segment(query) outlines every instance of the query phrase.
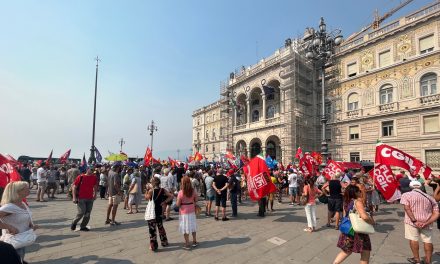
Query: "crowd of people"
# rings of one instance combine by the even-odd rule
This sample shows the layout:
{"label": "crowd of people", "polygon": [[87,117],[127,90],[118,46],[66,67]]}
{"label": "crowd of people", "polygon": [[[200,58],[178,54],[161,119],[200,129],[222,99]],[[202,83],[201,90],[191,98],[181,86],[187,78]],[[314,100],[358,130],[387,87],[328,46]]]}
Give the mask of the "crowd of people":
{"label": "crowd of people", "polygon": [[[71,224],[71,230],[76,230],[79,223],[81,231],[90,231],[88,226],[95,199],[99,198],[108,200],[106,219],[102,219],[106,225],[116,226],[122,224],[116,220],[119,204],[123,203],[127,214],[137,214],[143,198],[153,205],[153,211],[145,212],[155,216],[147,219],[150,244],[150,250],[154,252],[158,250],[157,232],[163,248],[169,245],[166,231],[162,222],[173,220],[171,211],[179,212],[179,231],[183,236],[183,250],[189,250],[198,246],[197,235],[197,217],[205,207],[204,217],[213,217],[217,221],[225,221],[239,216],[238,205],[248,198],[246,177],[242,169],[229,169],[210,167],[185,168],[183,164],[172,167],[164,165],[153,167],[138,166],[130,167],[118,163],[85,168],[81,172],[77,165],[50,165],[43,163],[38,166],[25,165],[19,170],[23,181],[9,183],[4,190],[0,210],[0,228],[7,234],[17,234],[39,227],[32,222],[32,215],[27,204],[22,202],[29,194],[30,189],[37,187],[37,202],[44,202],[58,198],[54,195],[64,194],[76,204],[77,213]],[[311,233],[319,231],[316,215],[316,203],[327,203],[328,215],[325,227],[339,230],[342,219],[347,218],[350,212],[356,211],[360,218],[370,225],[376,225],[374,215],[379,209],[379,204],[384,202],[371,177],[363,172],[354,173],[350,171],[335,174],[329,180],[321,174],[306,177],[296,168],[292,167],[285,171],[277,169],[270,170],[270,179],[278,190],[258,200],[258,217],[265,217],[267,211],[275,212],[274,201],[282,204],[283,198],[288,201],[290,206],[304,206],[307,222],[304,231]],[[425,180],[417,175],[413,177],[402,171],[397,176],[402,194],[400,202],[404,207],[405,215],[405,238],[408,239],[413,256],[407,259],[411,263],[422,263],[419,253],[419,239],[424,243],[425,258],[423,263],[431,263],[433,251],[431,224],[437,221],[437,227],[440,228],[439,213],[437,202],[440,201],[440,188],[437,180]],[[360,263],[369,263],[372,246],[369,235],[355,232],[351,234],[340,233],[337,245],[341,250],[333,263],[342,263],[351,253],[360,253]],[[15,249],[20,259],[24,261],[25,247]],[[229,199],[232,213],[228,217],[226,209]],[[433,194],[429,196],[427,189],[432,186]],[[202,199],[205,206],[200,206]],[[214,201],[216,208],[211,208]]]}

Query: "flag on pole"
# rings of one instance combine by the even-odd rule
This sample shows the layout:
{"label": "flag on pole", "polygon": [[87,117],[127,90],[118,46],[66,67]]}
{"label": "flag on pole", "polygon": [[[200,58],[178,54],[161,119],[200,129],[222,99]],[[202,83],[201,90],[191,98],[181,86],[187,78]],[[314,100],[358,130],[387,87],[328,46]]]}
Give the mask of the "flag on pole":
{"label": "flag on pole", "polygon": [[80,168],[79,168],[82,173],[85,173],[87,168],[87,162],[85,156],[85,152],[83,155],[82,161],[80,165]]}
{"label": "flag on pole", "polygon": [[95,147],[96,155],[96,159],[98,163],[101,163],[102,161],[102,156],[98,149]]}
{"label": "flag on pole", "polygon": [[247,174],[247,179],[249,195],[252,200],[258,200],[267,195],[271,193],[276,191],[276,187],[272,182],[270,178],[270,174],[264,158],[261,154],[251,159],[245,171]]}
{"label": "flag on pole", "polygon": [[51,162],[52,158],[53,150],[52,150],[49,155],[45,162],[45,163],[49,165]]}
{"label": "flag on pole", "polygon": [[235,160],[236,158],[231,151],[228,151],[225,155],[226,158],[229,159]]}
{"label": "flag on pole", "polygon": [[303,157],[303,153],[301,147],[298,147],[295,157],[295,158],[300,159],[304,158]]}
{"label": "flag on pole", "polygon": [[144,156],[144,166],[150,166],[152,163],[152,153],[150,148],[148,147],[147,146],[146,152]]}
{"label": "flag on pole", "polygon": [[64,163],[66,163],[70,156],[71,150],[70,148],[69,150],[62,155],[59,160],[59,162],[63,164]]}

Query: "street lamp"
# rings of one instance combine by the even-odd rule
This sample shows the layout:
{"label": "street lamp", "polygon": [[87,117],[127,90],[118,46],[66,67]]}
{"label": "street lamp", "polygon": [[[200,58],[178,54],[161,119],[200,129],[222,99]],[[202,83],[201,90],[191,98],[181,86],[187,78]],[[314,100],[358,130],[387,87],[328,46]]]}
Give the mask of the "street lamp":
{"label": "street lamp", "polygon": [[92,140],[92,145],[90,151],[91,151],[88,162],[90,164],[96,163],[95,150],[96,150],[94,142],[95,142],[95,129],[96,111],[97,91],[97,87],[98,69],[98,65],[101,60],[100,60],[98,56],[95,58],[96,62],[96,67],[95,84],[94,103],[93,121]]}
{"label": "street lamp", "polygon": [[150,125],[148,125],[147,129],[150,133],[151,139],[151,153],[153,153],[153,137],[154,132],[157,132],[158,128],[155,124],[156,123],[152,120]]}
{"label": "street lamp", "polygon": [[306,45],[305,52],[306,50],[306,58],[317,62],[317,64],[321,66],[321,77],[322,93],[321,97],[322,105],[321,120],[322,128],[322,132],[321,153],[323,162],[322,166],[326,166],[328,154],[328,146],[326,136],[326,127],[327,119],[325,111],[325,65],[331,58],[335,51],[335,47],[341,45],[343,38],[341,34],[341,30],[337,29],[331,32],[327,32],[323,16],[321,18],[317,32],[312,28],[307,28],[303,38],[303,40]]}
{"label": "street lamp", "polygon": [[122,152],[122,146],[126,143],[123,139],[122,137],[119,142],[120,146],[120,152]]}

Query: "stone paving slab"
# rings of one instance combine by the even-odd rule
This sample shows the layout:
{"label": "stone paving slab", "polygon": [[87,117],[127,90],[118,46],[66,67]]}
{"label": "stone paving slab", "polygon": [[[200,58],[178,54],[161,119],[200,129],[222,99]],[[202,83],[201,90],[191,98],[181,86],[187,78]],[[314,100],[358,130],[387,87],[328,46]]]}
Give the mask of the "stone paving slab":
{"label": "stone paving slab", "polygon": [[[197,219],[199,247],[188,252],[182,249],[183,237],[178,231],[178,220],[164,222],[170,244],[168,248],[161,248],[155,253],[148,251],[148,232],[146,223],[143,219],[144,202],[140,209],[142,213],[129,215],[120,207],[118,211],[117,220],[123,223],[119,226],[104,225],[107,201],[99,199],[95,201],[90,223],[91,232],[74,232],[70,230],[70,223],[76,212],[76,206],[60,194],[57,199],[44,203],[34,202],[35,191],[31,191],[29,200],[35,223],[43,227],[37,231],[38,236],[37,243],[27,248],[26,260],[30,263],[52,264],[59,263],[96,263],[100,264],[161,263],[286,263],[294,264],[305,263],[317,264],[331,263],[339,250],[336,246],[339,232],[333,229],[325,227],[326,219],[326,205],[318,205],[317,211],[319,231],[311,234],[303,231],[306,225],[305,211],[301,206],[289,206],[286,198],[283,204],[274,203],[275,211],[262,218],[256,216],[257,206],[255,202],[247,201],[239,207],[239,217],[226,222],[218,221],[202,216]],[[403,211],[400,205],[382,205],[376,218],[379,224],[376,233],[371,236],[372,244],[371,263],[390,264],[407,263],[406,258],[410,256],[409,244],[404,238]],[[359,263],[360,254],[353,254],[344,263]],[[434,248],[438,250],[440,246],[438,242],[439,231],[434,229]],[[286,242],[277,245],[267,240],[276,237]],[[440,263],[440,257],[434,255],[434,263]],[[178,214],[173,214],[174,219],[178,219]]]}

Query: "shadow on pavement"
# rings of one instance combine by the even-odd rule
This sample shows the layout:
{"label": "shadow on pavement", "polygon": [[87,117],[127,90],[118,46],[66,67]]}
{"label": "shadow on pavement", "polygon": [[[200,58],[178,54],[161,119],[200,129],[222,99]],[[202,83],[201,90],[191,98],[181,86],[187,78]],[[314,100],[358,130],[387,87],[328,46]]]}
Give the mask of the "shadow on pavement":
{"label": "shadow on pavement", "polygon": [[91,230],[94,232],[107,232],[112,230],[113,229],[117,230],[126,229],[136,228],[141,227],[145,227],[147,226],[147,222],[145,220],[139,219],[140,220],[136,220],[127,222],[122,222],[121,225],[117,226],[113,226],[107,225],[102,227],[94,228]]}
{"label": "shadow on pavement", "polygon": [[95,255],[89,255],[91,256],[86,256],[78,258],[69,257],[65,257],[57,259],[45,260],[44,261],[32,262],[34,264],[57,264],[82,263],[86,263],[91,262],[95,264],[106,264],[110,263],[125,264],[131,264],[135,263],[129,260],[114,259],[108,258],[101,258]]}
{"label": "shadow on pavement", "polygon": [[376,232],[383,233],[387,233],[392,231],[395,230],[394,226],[389,224],[381,224],[381,220],[378,225],[374,226],[376,231]]}
{"label": "shadow on pavement", "polygon": [[230,238],[232,237],[225,237],[218,240],[204,241],[199,241],[199,248],[208,248],[217,247],[229,244],[235,245],[240,244],[246,243],[250,241],[250,238],[248,237]]}
{"label": "shadow on pavement", "polygon": [[301,216],[289,214],[272,221],[275,222],[294,222],[307,223],[307,218],[305,216]]}
{"label": "shadow on pavement", "polygon": [[71,221],[71,219],[65,218],[54,218],[56,219],[51,219],[37,220],[33,222],[36,224],[40,224],[55,223],[59,223],[69,221]]}

